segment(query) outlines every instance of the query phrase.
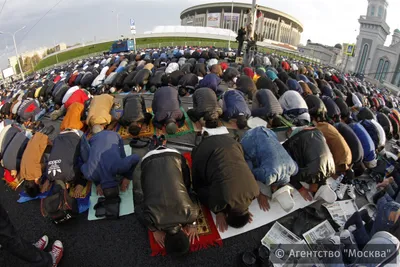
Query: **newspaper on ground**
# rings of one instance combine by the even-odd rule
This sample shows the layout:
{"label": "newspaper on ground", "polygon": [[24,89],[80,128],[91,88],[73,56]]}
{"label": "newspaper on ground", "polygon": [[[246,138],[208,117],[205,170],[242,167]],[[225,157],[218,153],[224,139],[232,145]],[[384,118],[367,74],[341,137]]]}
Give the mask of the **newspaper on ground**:
{"label": "newspaper on ground", "polygon": [[306,242],[297,236],[279,223],[276,221],[272,227],[261,241],[263,245],[267,247],[270,251],[270,259],[273,263],[275,267],[283,267],[310,266],[323,267],[324,265],[320,263],[318,259],[314,257],[305,257],[304,254],[311,255],[311,251]]}
{"label": "newspaper on ground", "polygon": [[345,200],[341,201],[337,201],[331,204],[325,203],[323,205],[328,211],[334,221],[339,225],[343,227],[346,222],[349,218],[351,216],[358,210],[354,200]]}
{"label": "newspaper on ground", "polygon": [[321,223],[305,233],[303,235],[304,238],[309,245],[316,244],[317,244],[317,240],[325,239],[330,237],[334,235],[335,231],[327,219],[325,221]]}
{"label": "newspaper on ground", "polygon": [[263,245],[267,247],[269,249],[271,249],[271,245],[276,244],[297,244],[303,240],[297,236],[278,222],[275,222],[271,229],[270,229],[261,241]]}

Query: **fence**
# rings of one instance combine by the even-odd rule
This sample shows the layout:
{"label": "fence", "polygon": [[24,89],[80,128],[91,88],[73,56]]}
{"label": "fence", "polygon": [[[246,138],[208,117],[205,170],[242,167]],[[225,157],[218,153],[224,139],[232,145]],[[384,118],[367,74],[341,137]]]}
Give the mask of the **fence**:
{"label": "fence", "polygon": [[[226,41],[216,41],[218,42],[210,41],[178,41],[176,42],[167,42],[153,43],[141,44],[136,46],[137,49],[141,49],[160,48],[164,47],[187,46],[193,46],[208,47],[212,46],[217,48],[222,49],[228,48],[230,42]],[[306,62],[313,63],[317,63],[314,59],[300,55],[294,51],[292,52],[288,50],[283,50],[262,46],[258,45],[258,51],[265,53],[274,53],[274,54]],[[76,58],[72,58],[65,61],[60,62],[54,65],[41,69],[40,72],[45,72],[48,70],[61,65],[68,64],[77,60],[84,59],[103,54],[100,52],[84,55]],[[231,41],[230,46],[235,50],[238,46],[238,42]]]}

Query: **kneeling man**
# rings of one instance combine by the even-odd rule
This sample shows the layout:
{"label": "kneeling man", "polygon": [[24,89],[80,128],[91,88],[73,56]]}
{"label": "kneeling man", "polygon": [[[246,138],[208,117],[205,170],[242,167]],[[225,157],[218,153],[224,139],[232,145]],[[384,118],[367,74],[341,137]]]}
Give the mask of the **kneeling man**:
{"label": "kneeling man", "polygon": [[247,210],[251,203],[259,194],[259,188],[255,179],[245,160],[242,147],[237,141],[227,135],[217,135],[207,137],[193,150],[192,155],[193,166],[192,167],[192,173],[193,187],[201,201],[207,207],[216,214],[216,223],[219,231],[223,232],[228,229],[228,225],[236,228],[240,228],[252,221],[252,214]]}
{"label": "kneeling man", "polygon": [[165,247],[168,254],[175,254],[181,255],[189,251],[189,247],[198,235],[196,221],[199,214],[199,206],[192,201],[188,192],[190,189],[190,170],[184,157],[176,150],[167,148],[162,145],[157,148],[149,152],[143,157],[141,165],[141,184],[143,192],[144,200],[143,204],[135,208],[135,212],[139,214],[139,218],[142,222],[153,234],[156,241],[161,247]]}

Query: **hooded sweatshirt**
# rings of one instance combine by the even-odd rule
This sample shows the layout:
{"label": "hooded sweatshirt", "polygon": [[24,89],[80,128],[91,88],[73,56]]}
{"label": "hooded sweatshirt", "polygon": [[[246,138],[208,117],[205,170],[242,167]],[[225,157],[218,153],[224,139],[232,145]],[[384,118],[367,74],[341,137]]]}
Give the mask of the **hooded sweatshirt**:
{"label": "hooded sweatshirt", "polygon": [[102,95],[94,96],[91,102],[86,122],[86,124],[90,127],[97,124],[106,125],[110,124],[112,119],[111,115],[110,114],[111,109],[114,103],[114,99],[115,98],[110,95],[104,94]]}
{"label": "hooded sweatshirt", "polygon": [[283,114],[285,114],[289,116],[294,116],[300,120],[304,120],[308,122],[310,122],[311,121],[310,116],[308,112],[308,107],[305,101],[298,92],[292,90],[286,92],[279,98],[279,102],[281,106],[283,109]]}
{"label": "hooded sweatshirt", "polygon": [[48,144],[48,136],[38,132],[33,135],[32,139],[28,143],[22,157],[20,171],[20,176],[21,178],[29,181],[33,181],[38,178],[42,177],[44,166],[43,156],[45,151]]}

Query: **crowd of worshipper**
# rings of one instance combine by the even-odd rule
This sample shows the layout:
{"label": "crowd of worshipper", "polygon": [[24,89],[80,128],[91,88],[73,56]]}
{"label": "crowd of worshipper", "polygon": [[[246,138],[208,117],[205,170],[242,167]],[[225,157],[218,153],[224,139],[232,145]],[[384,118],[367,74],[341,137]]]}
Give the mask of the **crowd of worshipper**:
{"label": "crowd of worshipper", "polygon": [[[400,208],[397,184],[400,185],[397,161],[393,163],[394,168],[387,172],[386,163],[379,157],[388,157],[387,141],[399,139],[400,124],[399,99],[387,90],[329,68],[297,61],[275,55],[257,54],[249,68],[234,62],[233,57],[215,48],[187,48],[145,49],[139,53],[100,56],[58,67],[46,73],[37,74],[26,81],[17,83],[1,92],[1,155],[5,178],[12,179],[31,197],[55,188],[73,189],[73,196],[79,198],[88,181],[95,183],[99,195],[105,196],[100,213],[109,218],[118,218],[120,190],[126,192],[136,166],[140,166],[143,203],[135,203],[135,213],[147,228],[153,232],[156,242],[172,254],[184,254],[198,237],[196,219],[199,214],[198,201],[216,215],[216,225],[221,233],[230,227],[240,228],[251,222],[253,216],[248,209],[253,200],[257,199],[260,209],[269,212],[271,199],[278,202],[288,214],[295,205],[292,195],[293,187],[307,201],[318,199],[332,203],[347,196],[353,200],[371,190],[368,180],[358,179],[366,173],[381,174],[372,176],[380,190],[375,199],[378,213],[374,220],[364,212],[355,212],[344,228],[356,225],[356,231],[343,230],[340,241],[351,239],[361,251],[376,233],[384,231],[400,238]],[[174,135],[185,122],[185,112],[193,123],[199,123],[207,129],[219,128],[221,120],[235,124],[239,130],[246,130],[240,141],[225,134],[210,134],[205,130],[200,141],[192,151],[190,165],[178,150],[166,147],[166,138],[162,136],[152,138],[149,152],[141,158],[133,151],[132,155],[125,155],[124,139],[108,125],[116,123],[126,128],[132,138],[140,139],[141,129],[151,123],[169,135]],[[49,116],[53,121],[61,120],[60,132],[52,141],[49,137],[55,129],[43,123],[42,116]],[[122,115],[117,118],[115,98],[122,95]],[[182,98],[192,98],[192,107],[186,111],[182,107]],[[281,145],[276,129],[285,129],[287,140]],[[153,95],[151,106],[146,106],[144,95]],[[265,123],[255,126],[249,123],[256,118]],[[326,182],[330,177],[336,181],[336,189]]]}

